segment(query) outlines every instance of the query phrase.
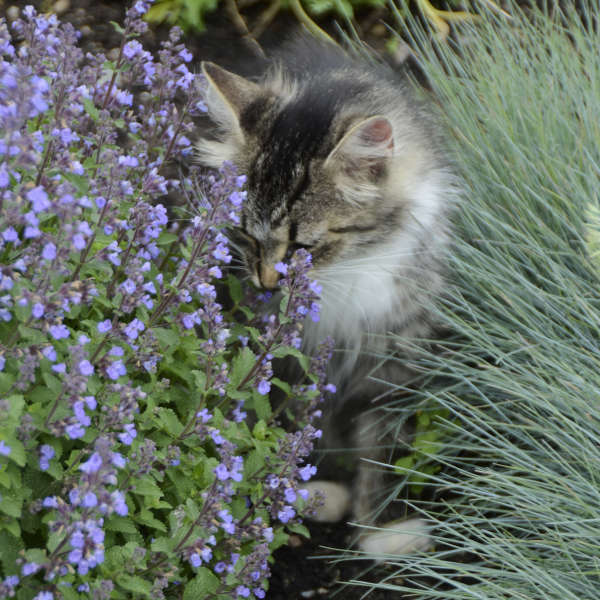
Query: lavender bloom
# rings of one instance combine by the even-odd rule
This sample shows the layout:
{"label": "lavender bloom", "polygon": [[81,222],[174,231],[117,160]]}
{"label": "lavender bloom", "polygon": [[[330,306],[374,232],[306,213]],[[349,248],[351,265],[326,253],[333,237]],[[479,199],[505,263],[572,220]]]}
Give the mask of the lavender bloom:
{"label": "lavender bloom", "polygon": [[49,466],[49,461],[53,458],[55,454],[55,450],[50,446],[45,444],[40,447],[40,456],[39,463],[40,469],[44,471],[48,470]]}
{"label": "lavender bloom", "polygon": [[11,451],[11,447],[9,445],[8,446],[4,440],[0,440],[0,454],[4,456],[6,456],[10,455]]}

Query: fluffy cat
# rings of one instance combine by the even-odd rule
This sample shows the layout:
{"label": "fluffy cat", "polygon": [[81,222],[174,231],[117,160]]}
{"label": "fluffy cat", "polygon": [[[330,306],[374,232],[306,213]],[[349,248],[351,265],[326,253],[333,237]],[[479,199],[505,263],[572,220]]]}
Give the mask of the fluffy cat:
{"label": "fluffy cat", "polygon": [[[204,165],[218,167],[225,160],[232,161],[247,178],[248,199],[244,206],[241,228],[244,264],[255,285],[275,289],[279,276],[273,266],[301,246],[313,254],[313,275],[323,287],[321,321],[306,321],[303,350],[310,352],[329,334],[335,339],[337,351],[330,367],[330,380],[338,386],[338,399],[328,412],[331,421],[344,420],[348,406],[360,402],[365,409],[382,388],[367,375],[398,384],[406,382],[408,372],[395,361],[382,364],[381,356],[402,352],[401,338],[425,338],[432,332],[432,300],[443,289],[443,251],[448,242],[449,216],[459,188],[443,149],[442,138],[427,108],[417,100],[408,82],[384,66],[349,56],[337,47],[301,38],[288,46],[264,75],[252,82],[208,62],[201,65],[208,82],[207,107],[218,128],[216,139],[203,139],[198,144],[199,159]],[[364,463],[359,469],[353,503],[355,519],[368,521],[370,510],[369,495],[378,484],[378,471]],[[374,418],[359,417],[356,440],[366,458],[381,458],[373,449],[380,442]],[[339,490],[337,503],[343,504],[344,492]],[[332,513],[341,517],[342,507]]]}

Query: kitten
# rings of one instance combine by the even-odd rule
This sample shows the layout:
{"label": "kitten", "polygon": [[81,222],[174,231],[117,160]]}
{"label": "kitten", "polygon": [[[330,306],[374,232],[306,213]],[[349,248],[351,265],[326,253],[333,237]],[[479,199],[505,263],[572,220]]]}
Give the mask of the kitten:
{"label": "kitten", "polygon": [[[440,133],[426,107],[418,101],[407,82],[381,64],[371,64],[349,56],[335,46],[300,37],[283,51],[275,65],[256,81],[245,79],[208,62],[201,65],[208,82],[208,113],[220,129],[217,139],[198,142],[199,162],[216,168],[225,160],[232,161],[247,178],[248,197],[244,206],[241,227],[246,243],[243,260],[254,284],[273,290],[280,278],[273,265],[289,257],[296,248],[305,248],[313,255],[313,275],[323,287],[321,321],[307,320],[304,332],[304,350],[309,353],[329,334],[335,339],[337,351],[330,367],[330,380],[338,386],[338,399],[329,411],[330,421],[347,420],[347,406],[359,402],[369,409],[369,401],[382,391],[367,375],[402,385],[410,374],[394,360],[380,365],[382,356],[403,351],[397,341],[402,338],[425,338],[432,332],[432,300],[443,288],[443,251],[448,241],[449,215],[457,195],[457,183],[445,154]],[[369,495],[378,485],[379,472],[363,462],[357,478],[353,515],[359,520],[368,520],[371,509]],[[382,458],[372,450],[380,441],[374,417],[359,417],[358,442],[367,458]],[[350,496],[337,486],[338,509],[328,513],[342,517],[344,500]]]}

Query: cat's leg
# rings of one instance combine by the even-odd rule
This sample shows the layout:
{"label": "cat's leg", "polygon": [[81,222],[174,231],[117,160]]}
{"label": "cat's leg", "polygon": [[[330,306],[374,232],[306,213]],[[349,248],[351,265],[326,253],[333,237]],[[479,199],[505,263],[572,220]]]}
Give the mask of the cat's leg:
{"label": "cat's leg", "polygon": [[413,518],[388,522],[378,527],[373,527],[375,508],[379,500],[378,495],[384,487],[384,465],[387,461],[381,416],[375,411],[369,411],[360,416],[356,434],[357,445],[360,449],[361,455],[354,487],[353,502],[353,511],[355,520],[359,524],[367,526],[358,541],[359,548],[377,561],[383,561],[387,557],[399,554],[407,554],[426,550],[432,546],[429,526],[422,518]]}

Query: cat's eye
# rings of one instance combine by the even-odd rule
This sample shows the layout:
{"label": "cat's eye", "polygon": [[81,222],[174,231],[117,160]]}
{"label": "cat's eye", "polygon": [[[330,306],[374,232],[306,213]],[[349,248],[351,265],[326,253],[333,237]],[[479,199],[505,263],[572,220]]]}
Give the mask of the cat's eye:
{"label": "cat's eye", "polygon": [[303,244],[296,242],[291,242],[288,246],[285,256],[285,260],[290,260],[295,251],[302,248],[308,250],[308,251],[316,245],[314,244]]}

